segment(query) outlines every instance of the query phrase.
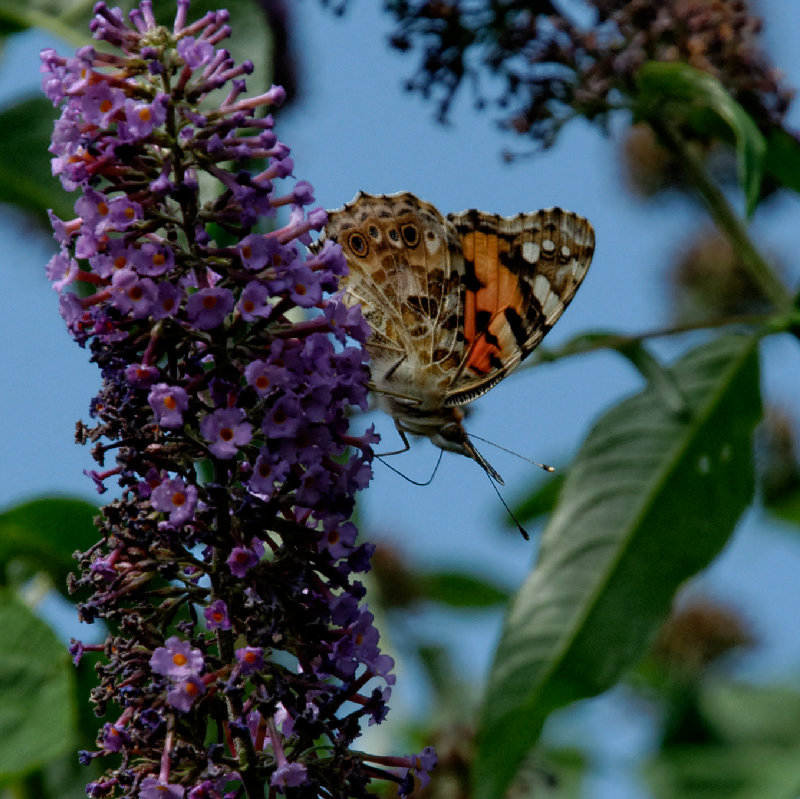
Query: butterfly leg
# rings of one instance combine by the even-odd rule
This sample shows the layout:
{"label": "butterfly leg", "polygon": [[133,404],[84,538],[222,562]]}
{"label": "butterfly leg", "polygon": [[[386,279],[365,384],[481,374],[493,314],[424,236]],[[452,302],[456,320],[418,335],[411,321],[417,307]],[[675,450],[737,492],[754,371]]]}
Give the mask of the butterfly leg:
{"label": "butterfly leg", "polygon": [[399,359],[391,366],[383,376],[384,381],[391,379],[391,378],[398,367],[405,361],[407,357],[407,353],[403,353]]}
{"label": "butterfly leg", "polygon": [[403,449],[376,455],[376,457],[383,457],[401,454],[410,450],[410,445],[404,431],[400,425],[399,422],[395,421],[397,431],[404,445]]}

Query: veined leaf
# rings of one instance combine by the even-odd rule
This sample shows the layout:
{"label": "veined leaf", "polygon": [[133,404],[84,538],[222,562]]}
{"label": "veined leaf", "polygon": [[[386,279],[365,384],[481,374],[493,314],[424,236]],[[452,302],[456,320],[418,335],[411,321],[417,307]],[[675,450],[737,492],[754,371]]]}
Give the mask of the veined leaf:
{"label": "veined leaf", "polygon": [[69,573],[78,567],[72,556],[76,550],[85,551],[97,540],[97,533],[93,521],[98,509],[89,503],[78,499],[53,497],[33,500],[17,505],[0,514],[0,581],[4,576],[3,571],[8,561],[17,559],[27,564],[31,571],[46,571],[51,577],[56,588],[66,595],[66,580]]}
{"label": "veined leaf", "polygon": [[0,128],[5,132],[0,141],[0,201],[5,202],[35,213],[43,227],[49,226],[46,210],[50,207],[63,218],[69,218],[73,213],[74,199],[64,192],[58,180],[52,176],[49,148],[56,112],[49,101],[42,97],[32,97],[0,110]]}
{"label": "veined leaf", "polygon": [[690,352],[672,367],[671,374],[687,405],[683,414],[672,411],[653,386],[611,408],[594,426],[567,476],[558,505],[543,534],[539,562],[511,605],[491,672],[479,732],[478,748],[473,775],[477,799],[500,798],[538,735],[549,712],[567,703],[608,689],[643,652],[666,614],[677,586],[704,566],[721,550],[753,495],[752,432],[761,415],[756,339],[743,336],[725,336]]}
{"label": "veined leaf", "polygon": [[0,649],[0,694],[3,698],[0,708],[0,784],[11,777],[22,775],[53,761],[73,748],[75,743],[74,670],[65,647],[48,626],[8,592],[0,592],[0,624],[3,630],[3,645]]}

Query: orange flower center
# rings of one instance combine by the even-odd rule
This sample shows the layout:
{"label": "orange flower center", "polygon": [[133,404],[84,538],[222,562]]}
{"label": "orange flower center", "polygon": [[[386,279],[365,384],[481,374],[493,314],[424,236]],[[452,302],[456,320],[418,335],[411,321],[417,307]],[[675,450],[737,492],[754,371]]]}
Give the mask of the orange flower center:
{"label": "orange flower center", "polygon": [[172,502],[175,507],[181,507],[186,501],[186,496],[184,492],[178,491],[172,495]]}

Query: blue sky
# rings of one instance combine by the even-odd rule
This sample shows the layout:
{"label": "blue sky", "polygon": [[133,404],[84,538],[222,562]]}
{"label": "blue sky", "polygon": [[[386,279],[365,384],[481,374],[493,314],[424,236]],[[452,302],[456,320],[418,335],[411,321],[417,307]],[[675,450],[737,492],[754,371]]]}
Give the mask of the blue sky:
{"label": "blue sky", "polygon": [[[351,1],[352,14],[339,19],[320,10],[316,0],[290,4],[296,16],[296,45],[301,55],[302,101],[278,117],[278,134],[293,150],[297,177],[313,183],[319,204],[331,208],[347,202],[361,189],[377,194],[409,189],[446,212],[472,207],[505,215],[557,204],[589,217],[598,233],[595,262],[571,306],[545,342],[551,347],[579,332],[596,327],[632,333],[669,324],[667,270],[681,240],[697,225],[699,210],[673,198],[647,204],[625,191],[616,155],[621,125],[607,138],[580,121],[568,126],[552,151],[507,166],[498,156],[502,147],[526,146],[498,133],[490,113],[475,116],[467,96],[457,103],[447,128],[433,123],[434,106],[402,91],[402,81],[416,68],[415,55],[403,57],[385,45],[390,24],[375,2]],[[4,445],[0,468],[0,506],[41,494],[74,494],[98,500],[82,470],[93,466],[88,450],[73,444],[74,422],[85,415],[100,382],[95,367],[65,333],[42,268],[52,253],[52,242],[39,236],[21,216],[4,207],[0,213],[0,246],[5,294],[2,350]],[[479,466],[465,458],[446,454],[434,482],[426,488],[415,487],[379,464],[361,505],[362,530],[378,539],[390,540],[422,567],[462,564],[514,586],[521,581],[535,557],[535,545],[500,530],[503,511]],[[468,429],[532,458],[559,466],[565,464],[597,415],[620,397],[640,387],[640,377],[618,355],[599,353],[515,374],[477,402]],[[752,511],[719,562],[691,588],[730,602],[750,620],[762,646],[742,662],[745,674],[761,680],[796,673],[800,664],[800,549],[794,533]],[[791,1],[761,2],[770,54],[794,85],[800,85],[800,17]],[[800,359],[796,344],[775,338],[764,347],[764,394],[790,408],[796,405]],[[800,201],[792,197],[755,224],[756,238],[794,269]],[[476,675],[485,670],[498,620],[494,617],[448,620],[464,662]],[[0,98],[38,85],[38,41],[27,37],[9,47],[0,69]],[[540,471],[486,445],[479,447],[505,478],[509,500],[531,482],[548,478]],[[438,454],[428,442],[414,442],[411,452],[394,458],[391,464],[417,480],[427,478]],[[355,424],[376,423],[389,449],[396,445],[390,419],[373,413]],[[419,620],[420,629],[436,640],[441,619]],[[675,353],[675,344],[661,343],[658,352]]]}

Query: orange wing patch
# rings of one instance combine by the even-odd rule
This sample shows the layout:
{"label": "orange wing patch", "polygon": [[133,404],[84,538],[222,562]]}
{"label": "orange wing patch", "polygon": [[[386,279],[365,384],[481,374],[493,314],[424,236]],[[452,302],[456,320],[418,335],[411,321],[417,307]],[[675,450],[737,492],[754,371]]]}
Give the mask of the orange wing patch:
{"label": "orange wing patch", "polygon": [[518,277],[502,264],[502,256],[510,252],[510,242],[497,234],[475,231],[461,236],[463,252],[467,270],[465,276],[466,291],[464,317],[464,334],[467,350],[465,365],[474,375],[485,375],[502,367],[509,352],[509,348],[514,346],[514,337],[507,323],[505,313],[507,308],[516,308],[519,302]]}

